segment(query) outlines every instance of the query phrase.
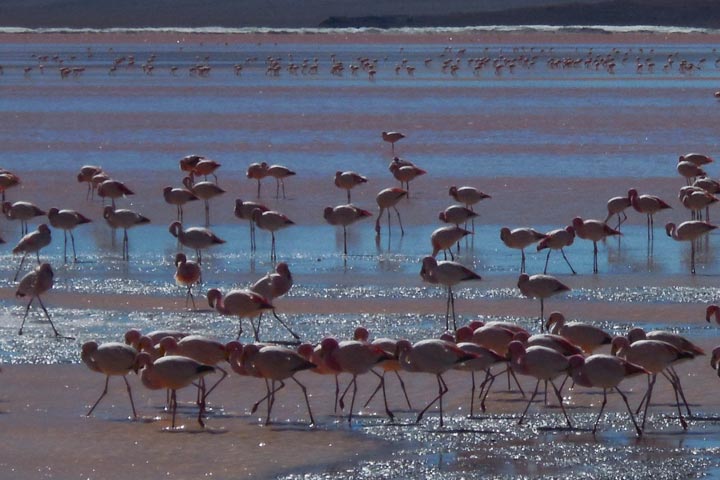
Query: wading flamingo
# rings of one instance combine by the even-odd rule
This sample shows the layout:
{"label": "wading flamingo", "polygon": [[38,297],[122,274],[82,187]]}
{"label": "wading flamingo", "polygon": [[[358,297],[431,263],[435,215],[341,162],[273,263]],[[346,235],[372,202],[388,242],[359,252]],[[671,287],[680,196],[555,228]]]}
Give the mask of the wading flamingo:
{"label": "wading flamingo", "polygon": [[77,263],[76,251],[73,230],[79,225],[80,225],[92,222],[93,221],[78,212],[66,209],[60,210],[52,206],[48,211],[47,215],[50,223],[53,228],[62,229],[64,233],[64,260],[67,264],[67,234],[70,233],[73,255],[73,262]]}
{"label": "wading flamingo", "polygon": [[138,351],[133,347],[123,343],[111,342],[99,345],[94,341],[88,341],[82,345],[81,359],[86,366],[91,370],[105,375],[106,377],[104,388],[100,396],[95,402],[85,416],[90,416],[96,407],[107,393],[110,376],[121,376],[125,383],[131,406],[133,418],[137,418],[136,410],[134,404],[131,388],[126,378],[127,374],[134,370],[137,374],[138,367],[137,362]]}
{"label": "wading flamingo", "polygon": [[464,281],[481,280],[481,276],[459,263],[452,261],[442,261],[438,262],[433,256],[425,256],[422,261],[422,267],[420,273],[422,280],[432,284],[439,284],[447,287],[448,295],[446,305],[446,330],[449,330],[449,319],[450,313],[452,310],[453,326],[453,330],[457,329],[452,287]]}

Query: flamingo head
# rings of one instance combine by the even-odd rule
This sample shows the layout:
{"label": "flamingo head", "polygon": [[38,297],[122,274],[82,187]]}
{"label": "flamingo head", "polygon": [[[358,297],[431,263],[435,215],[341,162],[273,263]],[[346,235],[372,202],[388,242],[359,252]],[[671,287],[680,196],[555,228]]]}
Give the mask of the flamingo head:
{"label": "flamingo head", "polygon": [[446,221],[447,216],[445,212],[443,211],[439,213],[438,217],[440,221],[447,223],[447,219]]}
{"label": "flamingo head", "polygon": [[719,367],[720,359],[720,346],[714,348],[711,354],[711,360],[710,364],[713,369],[718,370],[718,374],[720,377],[720,371]]}
{"label": "flamingo head", "polygon": [[622,356],[623,350],[627,349],[631,345],[627,337],[621,336],[617,336],[612,339],[611,345],[611,355],[619,356],[618,355]]}
{"label": "flamingo head", "polygon": [[107,220],[114,212],[116,210],[111,206],[105,206],[103,210],[103,218]]}
{"label": "flamingo head", "polygon": [[176,350],[177,350],[178,346],[177,342],[175,338],[170,336],[166,336],[168,337],[164,337],[160,340],[159,347],[161,356],[169,355],[173,355]]}
{"label": "flamingo head", "polygon": [[451,343],[456,343],[455,337],[449,332],[444,332],[444,333],[440,335],[440,340]]}
{"label": "flamingo head", "polygon": [[516,363],[520,362],[526,355],[526,349],[524,345],[520,341],[514,340],[508,344],[508,359],[513,362]]}
{"label": "flamingo head", "polygon": [[207,291],[207,297],[208,303],[210,307],[216,309],[222,299],[222,293],[217,289],[214,288]]}
{"label": "flamingo head", "polygon": [[584,223],[582,218],[580,217],[574,217],[572,221],[572,225],[574,230],[578,230],[578,229],[582,228],[582,227]]}
{"label": "flamingo head", "polygon": [[455,339],[457,343],[466,342],[471,342],[474,330],[469,326],[462,326],[456,330],[455,335]]}
{"label": "flamingo head", "polygon": [[514,334],[512,338],[514,341],[518,341],[526,345],[530,337],[529,333],[525,331],[519,331]]}
{"label": "flamingo head", "polygon": [[339,347],[339,343],[335,338],[331,337],[326,337],[321,341],[320,345],[321,347],[321,351],[323,355],[329,354]]}
{"label": "flamingo head", "polygon": [[553,329],[553,333],[558,330],[564,325],[565,319],[564,315],[560,312],[551,312],[545,325],[546,330],[550,331],[550,330],[553,325],[557,326]]}
{"label": "flamingo head", "polygon": [[174,262],[175,266],[177,267],[181,264],[183,264],[187,262],[187,258],[185,254],[181,252],[180,252],[176,254]]}
{"label": "flamingo head", "polygon": [[126,344],[137,348],[138,343],[141,336],[141,332],[135,329],[131,329],[126,332],[124,336],[124,340]]}
{"label": "flamingo head", "polygon": [[720,306],[716,305],[712,304],[714,305],[709,305],[706,309],[706,320],[709,324],[711,321],[712,316],[715,316],[716,321],[720,324]]}
{"label": "flamingo head", "polygon": [[367,342],[369,338],[369,332],[366,328],[361,326],[362,327],[357,327],[354,331],[353,335],[353,339],[359,341],[363,342]]}
{"label": "flamingo head", "polygon": [[449,195],[453,197],[456,201],[457,199],[457,186],[454,186],[454,185],[449,188]]}
{"label": "flamingo head", "polygon": [[485,322],[484,322],[480,320],[473,320],[475,321],[471,321],[468,325],[471,330],[473,330],[473,332],[479,328],[480,328],[485,325]]}
{"label": "flamingo head", "polygon": [[168,229],[171,234],[175,237],[177,238],[179,234],[179,233],[182,229],[182,223],[178,221],[175,221],[170,224]]}
{"label": "flamingo head", "polygon": [[665,225],[665,229],[667,236],[671,237],[673,236],[673,232],[676,230],[676,226],[675,223],[671,222],[669,222]]}
{"label": "flamingo head", "polygon": [[628,332],[627,337],[629,341],[631,344],[637,341],[647,339],[646,333],[642,328],[638,327],[632,329]]}

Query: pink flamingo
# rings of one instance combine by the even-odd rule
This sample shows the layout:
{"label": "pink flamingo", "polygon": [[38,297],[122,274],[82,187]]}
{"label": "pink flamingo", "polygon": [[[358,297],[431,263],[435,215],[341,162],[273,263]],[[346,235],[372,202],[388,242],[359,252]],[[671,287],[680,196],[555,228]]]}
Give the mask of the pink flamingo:
{"label": "pink flamingo", "polygon": [[409,198],[409,182],[413,180],[417,177],[426,174],[427,171],[416,166],[401,166],[397,163],[392,163],[390,170],[396,180],[400,181],[400,187],[405,188],[408,193],[407,198]]}
{"label": "pink flamingo", "polygon": [[64,235],[64,260],[67,264],[67,233],[70,233],[73,252],[73,262],[77,264],[76,252],[73,231],[78,225],[80,225],[92,222],[93,221],[78,212],[66,209],[60,210],[52,206],[48,211],[47,215],[50,223],[53,228],[63,229]]}
{"label": "pink flamingo", "polygon": [[[267,300],[271,302],[276,298],[280,297],[288,293],[293,284],[293,279],[288,264],[284,262],[280,262],[275,266],[275,271],[264,276],[254,283],[249,289],[258,294]],[[277,314],[273,307],[272,312],[275,317],[281,324],[296,340],[300,339],[299,335],[294,332]],[[258,319],[258,332],[260,328],[260,323],[262,316],[262,311]]]}
{"label": "pink flamingo", "polygon": [[560,293],[568,292],[572,289],[561,282],[556,278],[550,275],[538,274],[530,276],[523,272],[519,277],[517,285],[523,295],[532,298],[539,298],[541,307],[540,311],[541,331],[544,327],[544,299]]}
{"label": "pink flamingo", "polygon": [[439,402],[440,420],[440,426],[444,426],[443,415],[443,397],[448,391],[448,386],[441,375],[459,364],[476,358],[476,354],[464,351],[452,343],[437,339],[426,339],[413,344],[406,340],[399,340],[398,345],[398,355],[401,366],[408,371],[434,374],[437,380],[438,388],[438,395],[420,411],[415,422],[419,423],[428,409],[437,402]]}
{"label": "pink flamingo", "polygon": [[615,356],[603,354],[597,354],[586,358],[581,355],[574,355],[569,360],[570,372],[575,384],[586,387],[598,387],[603,389],[603,401],[592,431],[593,435],[596,433],[598,425],[607,402],[607,389],[613,389],[620,395],[624,402],[631,420],[636,430],[638,436],[642,436],[642,431],[638,425],[628,402],[626,395],[617,386],[626,378],[639,374],[650,374],[647,370],[624,359]]}
{"label": "pink flamingo", "polygon": [[124,183],[112,179],[108,179],[103,181],[98,185],[97,190],[98,196],[104,199],[106,197],[110,198],[112,208],[115,209],[115,199],[135,194],[134,192],[127,187]]}
{"label": "pink flamingo", "polygon": [[438,215],[439,220],[445,223],[453,224],[459,227],[461,223],[467,224],[468,220],[472,220],[474,223],[474,218],[479,215],[472,210],[462,205],[453,205],[448,207]]}
{"label": "pink flamingo", "polygon": [[182,223],[183,219],[183,206],[188,202],[193,201],[197,201],[198,197],[190,190],[186,188],[174,188],[166,185],[163,190],[163,196],[166,203],[176,206],[177,215],[176,220]]}
{"label": "pink flamingo", "polygon": [[256,251],[255,232],[255,223],[252,218],[253,212],[255,209],[259,209],[262,213],[270,210],[267,206],[256,202],[248,201],[243,201],[239,197],[235,202],[234,214],[236,218],[248,221],[250,228],[250,238],[251,252]]}
{"label": "pink flamingo", "polygon": [[563,229],[559,229],[553,230],[545,234],[545,238],[539,241],[537,245],[537,252],[548,248],[543,274],[547,274],[547,268],[550,254],[554,250],[560,250],[561,253],[564,259],[571,270],[572,274],[576,274],[576,273],[566,256],[564,251],[564,247],[572,245],[575,237],[575,231],[572,226],[568,226]]}
{"label": "pink flamingo", "polygon": [[450,312],[452,311],[454,330],[457,329],[452,287],[464,281],[481,280],[481,276],[459,263],[452,261],[442,261],[438,262],[433,256],[427,256],[423,258],[420,274],[424,281],[433,284],[440,284],[447,287],[448,295],[446,305],[446,330],[449,330],[449,320]]}
{"label": "pink flamingo", "polygon": [[5,202],[2,203],[2,211],[9,220],[20,220],[21,224],[21,235],[24,235],[28,233],[27,221],[35,217],[46,215],[46,212],[29,202],[20,201],[15,203]]}
{"label": "pink flamingo", "polygon": [[502,241],[507,247],[521,250],[521,260],[520,273],[525,273],[525,256],[524,249],[529,246],[540,241],[546,237],[546,235],[531,228],[518,228],[511,230],[506,227],[502,227],[500,233],[500,237]]}
{"label": "pink flamingo", "polygon": [[[268,301],[256,293],[249,290],[233,290],[229,292],[224,297],[219,289],[210,289],[207,293],[207,297],[209,306],[224,315],[238,316],[241,321],[244,318],[249,318],[252,327],[255,334],[255,340],[259,342],[258,331],[252,321],[252,318],[259,316],[263,310],[271,309],[275,308]],[[242,334],[242,323],[240,322],[238,334],[238,340]]]}
{"label": "pink flamingo", "polygon": [[662,210],[672,208],[671,206],[657,196],[645,194],[640,196],[635,188],[628,191],[628,197],[630,200],[632,206],[637,212],[645,214],[647,216],[648,242],[651,242],[654,236],[653,228],[654,226],[654,214]]}
{"label": "pink flamingo", "polygon": [[691,245],[691,274],[695,275],[695,241],[701,236],[706,234],[719,227],[704,221],[693,220],[684,222],[677,226],[671,222],[666,224],[665,228],[667,235],[677,241],[689,241]]}
{"label": "pink flamingo", "polygon": [[619,231],[621,225],[627,218],[625,210],[632,205],[628,196],[616,196],[608,200],[607,205],[608,214],[604,221],[606,224],[613,215],[617,216],[618,221],[615,229]]}
{"label": "pink flamingo", "polygon": [[296,172],[292,170],[287,167],[280,165],[270,165],[267,170],[267,175],[272,177],[276,179],[276,199],[279,198],[279,192],[282,185],[283,200],[286,198],[284,183],[284,179],[290,176],[296,175]]}
{"label": "pink flamingo", "polygon": [[448,251],[452,260],[454,260],[454,256],[452,252],[452,246],[459,242],[465,236],[473,233],[457,226],[447,226],[445,227],[441,227],[433,231],[431,235],[431,244],[433,248],[432,255],[435,258],[439,252],[443,251],[446,260]]}
{"label": "pink flamingo", "polygon": [[224,240],[218,237],[209,229],[201,227],[193,227],[185,229],[180,222],[176,221],[169,226],[169,231],[182,245],[195,250],[197,263],[202,263],[202,250],[217,245],[226,243]]}
{"label": "pink flamingo", "polygon": [[[469,209],[474,211],[474,205],[482,200],[491,198],[491,196],[473,187],[467,186],[458,187],[452,185],[449,189],[449,195],[456,201],[463,204]],[[474,218],[471,218],[472,231],[475,232],[474,222]]]}
{"label": "pink flamingo", "polygon": [[252,219],[258,228],[271,232],[271,247],[270,258],[273,263],[276,259],[276,249],[275,232],[282,229],[296,224],[285,215],[273,210],[263,211],[259,209],[255,209],[252,215]]}
{"label": "pink flamingo", "polygon": [[137,360],[138,351],[134,348],[123,343],[111,342],[99,345],[94,341],[90,341],[82,344],[81,359],[90,370],[104,374],[106,377],[104,389],[99,397],[95,402],[85,416],[90,416],[96,407],[107,393],[110,376],[121,376],[124,380],[132,409],[133,418],[137,418],[136,410],[134,404],[131,389],[126,377],[130,371],[138,369]]}
{"label": "pink flamingo", "polygon": [[6,197],[6,189],[16,186],[20,184],[20,178],[16,175],[8,171],[0,172],[0,191],[2,196],[1,201],[5,203]]}
{"label": "pink flamingo", "polygon": [[511,366],[517,373],[534,377],[537,381],[534,391],[517,424],[522,423],[529,408],[538,392],[540,380],[549,382],[555,393],[568,426],[572,429],[572,424],[565,410],[561,393],[552,381],[559,376],[569,372],[569,361],[565,356],[555,350],[541,346],[534,346],[526,348],[521,342],[515,340],[509,344],[508,349]]}
{"label": "pink flamingo", "polygon": [[199,264],[195,262],[189,261],[184,253],[176,253],[175,260],[176,271],[174,277],[177,284],[181,286],[187,287],[187,290],[185,306],[188,307],[188,300],[192,300],[193,309],[196,309],[194,298],[192,291],[192,286],[199,282],[201,278],[201,270]]}
{"label": "pink flamingo", "polygon": [[42,301],[40,295],[52,289],[54,273],[49,263],[42,263],[33,271],[26,274],[20,281],[15,294],[17,298],[22,298],[27,296],[31,297],[26,307],[24,316],[17,335],[22,335],[24,324],[27,318],[31,304],[37,298],[46,317],[51,326],[56,337],[71,339],[74,337],[65,337],[59,334],[52,321],[47,310]]}
{"label": "pink flamingo", "polygon": [[201,158],[195,165],[190,173],[191,178],[202,175],[207,180],[207,175],[213,175],[216,184],[218,183],[218,179],[215,171],[222,165],[216,161],[205,158]]}
{"label": "pink flamingo", "polygon": [[394,144],[401,139],[405,138],[405,135],[399,132],[391,131],[389,132],[383,131],[381,135],[383,140],[391,144],[391,151],[394,156]]}
{"label": "pink flamingo", "polygon": [[347,201],[349,205],[351,202],[351,189],[359,185],[367,182],[367,177],[361,175],[352,171],[336,171],[334,181],[336,187],[347,190]]}
{"label": "pink flamingo", "polygon": [[[171,355],[159,358],[153,362],[149,354],[142,352],[138,354],[138,366],[142,368],[141,381],[145,387],[153,390],[162,389],[167,389],[171,391],[170,402],[170,408],[172,412],[172,419],[171,428],[174,430],[177,407],[177,401],[176,394],[177,390],[192,385],[199,386],[195,382],[206,375],[214,372],[216,368],[201,363],[188,357]],[[202,428],[206,425],[203,421],[204,405],[199,407],[198,422]]]}
{"label": "pink flamingo", "polygon": [[390,207],[396,212],[401,231],[401,236],[404,236],[404,231],[399,211],[396,206],[402,198],[407,196],[407,191],[397,187],[382,189],[376,196],[376,201],[380,209],[375,226],[375,230],[378,235],[380,234],[380,221],[383,214],[387,209],[388,227],[388,232],[390,232]]}
{"label": "pink flamingo", "polygon": [[193,185],[193,180],[190,176],[183,179],[183,185],[189,190],[198,198],[203,200],[205,213],[205,224],[206,226],[210,225],[210,217],[209,200],[226,192],[214,183],[206,181],[195,183]]}
{"label": "pink flamingo", "polygon": [[103,215],[108,224],[113,228],[113,240],[114,238],[114,230],[118,228],[122,228],[124,232],[123,237],[123,260],[129,260],[129,252],[128,229],[132,228],[138,225],[150,223],[150,219],[134,211],[126,209],[121,209],[115,210],[114,206],[106,206],[104,210]]}
{"label": "pink flamingo", "polygon": [[87,183],[87,187],[86,200],[90,199],[93,196],[96,186],[92,181],[92,178],[96,175],[102,172],[102,168],[98,166],[86,165],[82,166],[77,176],[77,181],[80,183]]}
{"label": "pink flamingo", "polygon": [[261,163],[253,163],[250,165],[248,167],[246,175],[248,179],[253,179],[257,181],[257,197],[260,198],[261,184],[261,180],[267,176],[268,176],[268,165],[265,161]]}
{"label": "pink flamingo", "polygon": [[585,220],[579,217],[575,217],[572,222],[572,225],[578,237],[582,239],[591,240],[593,243],[593,273],[598,273],[598,269],[597,252],[598,254],[597,242],[603,240],[609,236],[621,235],[621,232],[610,227],[605,223],[599,220],[595,220],[591,219]]}
{"label": "pink flamingo", "polygon": [[331,225],[335,226],[339,225],[343,227],[344,251],[344,255],[347,256],[347,227],[357,221],[367,217],[371,217],[372,213],[366,210],[348,204],[334,207],[325,207],[323,215],[326,221]]}
{"label": "pink flamingo", "polygon": [[23,255],[13,280],[17,280],[18,275],[26,258],[29,253],[36,253],[37,263],[40,265],[39,251],[51,243],[51,229],[45,224],[40,224],[36,230],[27,234],[21,238],[12,251],[13,254],[17,254],[22,253]]}
{"label": "pink flamingo", "polygon": [[564,315],[559,312],[551,312],[545,325],[545,329],[556,335],[560,335],[581,348],[585,354],[591,354],[598,348],[602,346],[611,344],[613,337],[609,334],[600,328],[590,324],[578,322],[574,322],[566,323]]}

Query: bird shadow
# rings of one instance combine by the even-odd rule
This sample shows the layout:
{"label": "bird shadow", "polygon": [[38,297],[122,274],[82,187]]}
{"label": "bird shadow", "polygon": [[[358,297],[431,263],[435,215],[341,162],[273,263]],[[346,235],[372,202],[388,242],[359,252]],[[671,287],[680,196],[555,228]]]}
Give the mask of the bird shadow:
{"label": "bird shadow", "polygon": [[493,434],[498,432],[491,430],[484,429],[462,428],[453,428],[439,427],[434,429],[428,429],[427,431],[428,433],[443,434]]}
{"label": "bird shadow", "polygon": [[575,432],[584,430],[577,427],[561,426],[541,426],[536,428],[537,430],[543,432]]}
{"label": "bird shadow", "polygon": [[720,422],[720,416],[711,416],[697,415],[695,414],[691,416],[685,416],[686,420],[696,421],[703,422]]}

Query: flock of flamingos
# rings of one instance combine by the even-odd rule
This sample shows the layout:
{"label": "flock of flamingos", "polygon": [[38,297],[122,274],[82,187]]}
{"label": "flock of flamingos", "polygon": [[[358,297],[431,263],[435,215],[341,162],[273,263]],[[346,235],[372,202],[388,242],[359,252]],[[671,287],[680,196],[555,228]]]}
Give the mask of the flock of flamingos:
{"label": "flock of flamingos", "polygon": [[[596,432],[611,389],[621,396],[638,437],[643,434],[657,376],[663,376],[673,388],[679,421],[686,430],[685,414],[693,417],[674,365],[706,353],[687,339],[673,332],[632,329],[627,336],[614,337],[592,324],[566,321],[562,314],[554,311],[545,321],[544,299],[571,289],[550,274],[525,274],[525,248],[548,249],[545,266],[552,250],[559,250],[572,273],[576,273],[562,250],[573,243],[575,236],[594,242],[594,273],[598,273],[596,244],[608,236],[618,235],[628,207],[647,215],[648,243],[653,237],[653,214],[670,206],[655,195],[641,195],[632,188],[626,196],[609,199],[607,219],[599,220],[575,218],[570,226],[543,234],[530,228],[500,229],[501,240],[510,248],[522,251],[518,287],[524,296],[540,299],[540,332],[534,334],[511,322],[475,322],[457,327],[452,286],[481,277],[454,259],[452,248],[473,230],[474,205],[490,196],[472,187],[452,187],[448,193],[458,202],[438,215],[447,225],[431,233],[432,254],[422,259],[421,279],[447,288],[446,331],[441,337],[415,342],[386,338],[370,340],[368,331],[360,326],[351,340],[324,339],[318,344],[300,343],[300,337],[275,312],[272,300],[287,293],[294,284],[288,263],[276,262],[275,233],[294,223],[284,215],[257,202],[236,200],[235,216],[250,222],[251,248],[255,250],[255,227],[272,233],[271,258],[276,269],[249,288],[223,293],[213,288],[206,293],[208,304],[221,314],[250,319],[256,343],[241,345],[242,322],[237,339],[226,343],[180,331],[126,332],[124,342],[97,343],[93,341],[82,344],[81,360],[92,370],[106,375],[104,390],[86,414],[90,416],[107,392],[110,376],[121,376],[126,384],[133,417],[137,416],[127,375],[134,370],[148,389],[165,389],[175,429],[176,391],[192,385],[197,387],[198,422],[203,427],[207,399],[228,374],[225,363],[237,374],[265,379],[266,394],[253,405],[252,412],[266,402],[266,424],[271,422],[274,399],[289,378],[303,390],[310,424],[315,423],[306,389],[296,375],[303,370],[335,376],[335,408],[344,409],[346,396],[353,387],[347,419],[352,422],[359,375],[372,374],[379,384],[365,405],[381,390],[386,414],[393,421],[385,390],[385,376],[389,371],[399,379],[408,408],[413,408],[401,375],[413,372],[435,374],[439,392],[417,415],[417,423],[432,406],[439,403],[439,423],[443,425],[443,396],[449,391],[442,374],[453,369],[472,373],[471,416],[478,399],[483,410],[496,376],[507,373],[508,385],[513,378],[519,394],[525,396],[515,374],[536,378],[536,385],[518,422],[522,423],[543,381],[552,388],[569,428],[573,424],[563,405],[562,389],[569,378],[574,385],[603,389],[603,401],[592,431]],[[181,188],[166,187],[163,192],[166,202],[177,207],[177,218],[168,229],[180,244],[197,252],[194,262],[182,253],[177,253],[175,280],[187,290],[186,304],[195,304],[192,288],[201,281],[201,251],[223,242],[208,227],[210,223],[210,199],[225,192],[217,184],[218,162],[193,154],[180,160],[180,169],[186,174]],[[45,213],[30,202],[5,202],[5,192],[20,181],[13,172],[0,172],[4,215],[20,222],[24,235],[12,251],[22,255],[15,279],[28,255],[35,254],[39,266],[21,278],[16,296],[29,298],[19,335],[35,298],[39,302],[56,336],[63,338],[54,325],[40,297],[54,285],[52,265],[40,262],[40,250],[51,243],[51,230],[45,223],[28,233],[27,221],[44,214],[53,228],[64,231],[66,263],[68,234],[71,240],[73,260],[77,258],[72,230],[91,220],[76,211],[52,209]],[[701,154],[687,154],[680,157],[676,170],[687,182],[680,192],[681,203],[691,211],[692,220],[665,226],[668,237],[692,244],[691,272],[695,274],[694,247],[699,238],[717,227],[702,219],[704,210],[715,201],[720,185],[706,176],[702,167],[713,159]],[[103,216],[112,229],[123,229],[123,260],[129,259],[128,230],[150,220],[133,210],[117,208],[115,201],[133,193],[126,185],[109,177],[100,167],[83,166],[77,180],[87,183],[87,198],[97,195],[112,202],[103,208]],[[380,236],[382,216],[387,212],[388,230],[393,209],[404,235],[398,204],[410,193],[410,181],[426,172],[411,162],[394,156],[395,144],[405,136],[398,132],[382,132],[382,138],[391,145],[393,158],[389,169],[402,186],[383,190],[376,195],[379,211],[374,229]],[[329,224],[344,228],[372,214],[351,204],[351,190],[368,180],[357,172],[336,172],[335,185],[347,191],[347,204],[326,208],[323,215]],[[285,166],[257,163],[249,166],[246,177],[257,181],[258,198],[263,177],[276,179],[276,196],[285,196],[284,180],[295,173]],[[296,340],[285,345],[259,342],[260,318],[269,310]],[[626,377],[647,375],[648,389],[634,412],[619,386]],[[206,227],[183,227],[183,205],[196,199],[204,201]],[[720,306],[708,306],[705,320],[720,319]],[[711,365],[720,372],[720,346],[712,350]],[[352,377],[341,394],[338,377],[343,373]],[[603,345],[610,345],[611,355],[592,353]],[[218,372],[221,377],[209,386],[206,376]],[[476,393],[475,372],[485,376]],[[614,229],[606,223],[617,218]],[[436,260],[442,250],[445,260]]]}

